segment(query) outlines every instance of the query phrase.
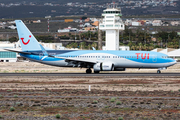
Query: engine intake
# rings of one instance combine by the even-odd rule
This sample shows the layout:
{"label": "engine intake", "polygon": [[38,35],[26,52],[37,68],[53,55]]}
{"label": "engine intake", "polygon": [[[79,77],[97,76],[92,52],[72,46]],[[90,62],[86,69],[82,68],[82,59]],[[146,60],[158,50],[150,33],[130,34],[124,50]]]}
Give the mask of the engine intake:
{"label": "engine intake", "polygon": [[114,71],[114,64],[113,63],[105,62],[103,63],[96,63],[93,67],[95,72],[96,71]]}

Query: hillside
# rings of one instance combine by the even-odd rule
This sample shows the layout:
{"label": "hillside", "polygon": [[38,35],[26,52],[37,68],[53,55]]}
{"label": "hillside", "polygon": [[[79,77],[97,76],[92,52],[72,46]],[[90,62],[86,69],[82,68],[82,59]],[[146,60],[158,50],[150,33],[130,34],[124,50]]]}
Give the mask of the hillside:
{"label": "hillside", "polygon": [[[39,17],[52,16],[52,17],[65,15],[66,16],[74,15],[76,16],[81,15],[94,16],[98,16],[100,17],[104,9],[108,7],[112,6],[112,0],[98,0],[100,1],[92,0],[65,0],[67,1],[61,0],[28,0],[24,1],[18,0],[1,0],[0,3],[0,11],[4,11],[0,13],[0,18],[24,18]],[[166,1],[162,2],[160,1],[154,2],[150,0],[147,1],[139,0],[140,1],[134,0],[130,2],[118,0],[114,0],[116,4],[115,6],[120,7],[122,11],[123,16],[142,15],[180,15],[180,6],[179,8],[180,1]]]}
{"label": "hillside", "polygon": [[[95,0],[25,0],[27,4],[28,2],[39,3],[45,3],[49,2],[54,3],[60,3],[75,2],[82,2],[80,3],[89,2],[97,2],[97,3],[106,1],[107,2],[111,0],[97,0],[99,1]],[[20,0],[1,0],[0,3],[24,3],[24,1]]]}

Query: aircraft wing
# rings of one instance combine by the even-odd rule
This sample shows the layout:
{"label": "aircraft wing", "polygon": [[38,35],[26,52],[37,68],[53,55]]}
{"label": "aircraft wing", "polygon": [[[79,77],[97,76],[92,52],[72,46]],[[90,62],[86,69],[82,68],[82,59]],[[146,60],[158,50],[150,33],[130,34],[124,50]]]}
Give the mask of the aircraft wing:
{"label": "aircraft wing", "polygon": [[55,56],[53,57],[56,58],[65,59],[66,62],[71,62],[72,61],[77,62],[81,62],[94,64],[98,62],[96,61],[91,61],[83,59],[81,59],[73,57],[72,58],[68,57],[69,58],[65,57],[61,57]]}
{"label": "aircraft wing", "polygon": [[25,52],[20,50],[12,49],[3,49],[5,50],[13,52],[21,53],[26,54],[32,54],[29,52]]}

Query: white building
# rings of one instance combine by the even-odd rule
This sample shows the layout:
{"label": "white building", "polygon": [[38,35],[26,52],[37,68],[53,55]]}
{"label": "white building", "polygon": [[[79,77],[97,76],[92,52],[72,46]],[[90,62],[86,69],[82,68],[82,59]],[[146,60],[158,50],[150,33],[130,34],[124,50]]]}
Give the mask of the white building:
{"label": "white building", "polygon": [[141,26],[141,23],[139,22],[132,22],[132,26]]}
{"label": "white building", "polygon": [[63,45],[62,47],[62,43],[39,43],[47,50],[58,50],[62,49]]}
{"label": "white building", "polygon": [[152,21],[148,20],[146,20],[145,24],[148,25],[152,25]]}
{"label": "white building", "polygon": [[153,26],[161,26],[162,25],[162,21],[160,20],[154,20],[152,23]]}
{"label": "white building", "polygon": [[180,25],[180,21],[171,21],[171,25],[173,26],[177,26]]}
{"label": "white building", "polygon": [[58,31],[59,33],[68,32],[76,32],[77,31],[78,33],[78,29],[77,28],[73,28],[69,27],[68,28],[60,29]]}
{"label": "white building", "polygon": [[119,50],[128,51],[130,50],[130,47],[128,46],[121,46],[120,45]]}
{"label": "white building", "polygon": [[132,25],[132,20],[126,19],[125,24],[125,25],[130,26]]}
{"label": "white building", "polygon": [[18,53],[17,55],[17,53],[4,50],[5,49],[12,49],[16,48],[17,45],[13,43],[10,43],[6,41],[4,42],[0,42],[0,62],[16,62],[17,60]]}
{"label": "white building", "polygon": [[123,22],[121,18],[122,14],[121,15],[121,10],[116,8],[109,8],[105,10],[104,9],[102,16],[105,18],[100,22],[99,27],[100,30],[105,30],[106,32],[106,50],[119,50],[119,31],[121,31],[125,29],[124,23]]}
{"label": "white building", "polygon": [[180,54],[180,49],[175,49],[169,48],[165,49],[157,48],[151,51],[163,53],[173,58],[177,58],[176,59],[180,60],[180,56],[179,52]]}
{"label": "white building", "polygon": [[[130,50],[129,46],[119,46],[119,50],[124,51],[129,51]],[[104,47],[103,45],[102,50],[107,50],[105,45]]]}
{"label": "white building", "polygon": [[8,26],[8,28],[13,29],[15,30],[16,28],[16,26],[12,25],[10,26]]}

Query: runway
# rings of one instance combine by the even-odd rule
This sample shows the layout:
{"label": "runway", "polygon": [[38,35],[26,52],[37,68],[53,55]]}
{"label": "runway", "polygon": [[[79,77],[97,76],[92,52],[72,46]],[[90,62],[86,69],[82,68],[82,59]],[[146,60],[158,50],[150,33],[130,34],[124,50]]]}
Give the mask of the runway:
{"label": "runway", "polygon": [[[128,99],[178,99],[179,101],[180,97],[162,97],[164,96],[158,97],[150,97],[142,96],[144,97],[136,96],[30,96],[32,95],[28,96],[27,95],[25,96],[18,96],[18,98],[52,98],[50,99],[54,98],[58,99],[63,98],[74,98],[89,99],[95,99],[106,98],[110,99],[111,98]],[[5,98],[14,98],[14,96],[2,96]]]}
{"label": "runway", "polygon": [[82,77],[83,76],[91,76],[89,77],[99,76],[103,77],[104,76],[180,76],[180,73],[163,73],[159,74],[155,73],[103,73],[95,74],[91,73],[93,74],[79,73],[0,73],[0,76],[74,76],[78,77],[78,76]]}

